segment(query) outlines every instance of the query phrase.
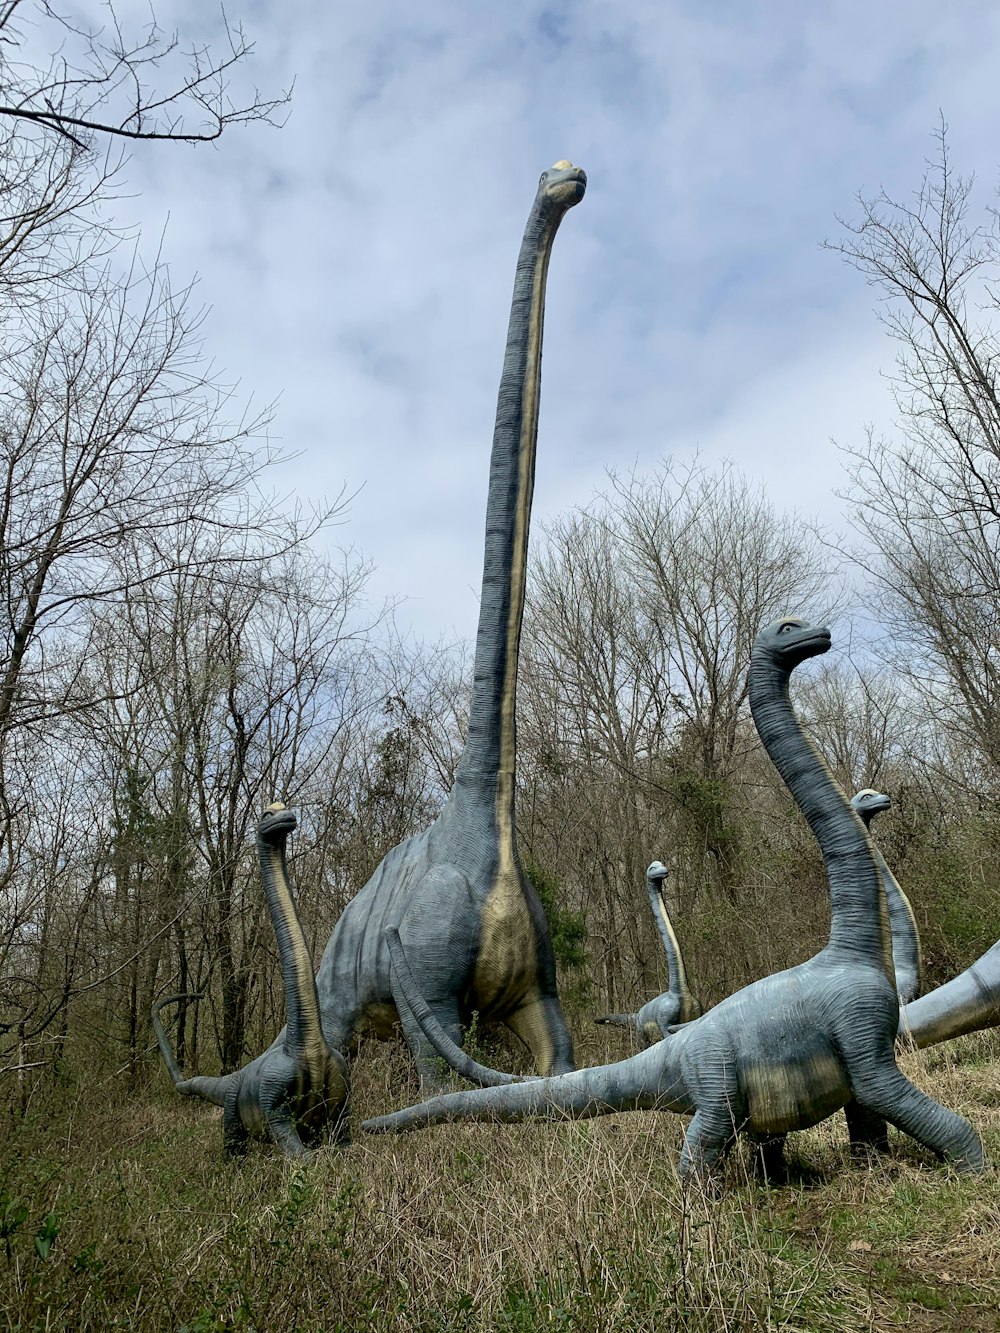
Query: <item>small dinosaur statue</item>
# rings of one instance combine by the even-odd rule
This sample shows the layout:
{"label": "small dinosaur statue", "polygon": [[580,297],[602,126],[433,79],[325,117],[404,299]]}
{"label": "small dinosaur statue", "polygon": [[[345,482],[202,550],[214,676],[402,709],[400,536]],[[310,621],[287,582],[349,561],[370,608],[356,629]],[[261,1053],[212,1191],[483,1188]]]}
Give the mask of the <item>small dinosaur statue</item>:
{"label": "small dinosaur statue", "polygon": [[820,844],[829,879],[831,926],[828,944],[809,961],[751,984],[648,1049],[624,1061],[556,1076],[443,1095],[396,1113],[363,1122],[365,1132],[399,1132],[442,1121],[585,1117],[632,1109],[666,1109],[693,1116],[686,1133],[679,1168],[681,1177],[708,1177],[741,1131],[764,1147],[778,1148],[789,1130],[810,1127],[852,1102],[866,1115],[886,1119],[962,1171],[983,1169],[983,1145],[970,1123],[921,1092],[896,1067],[894,1047],[899,1012],[879,876],[868,835],[793,713],[788,692],[790,673],[799,663],[830,648],[830,631],[791,617],[761,631],[754,642],[750,670],[751,711],[761,740]]}
{"label": "small dinosaur statue", "polygon": [[[922,962],[918,928],[911,904],[892,873],[877,845],[873,842],[875,861],[881,877],[889,919],[896,986],[900,1004],[905,1005],[917,998],[922,988]],[[886,794],[867,788],[858,791],[851,799],[851,804],[869,831],[873,817],[891,808],[891,798]]]}
{"label": "small dinosaur statue", "polygon": [[323,1035],[312,962],[288,883],[285,852],[287,836],[296,826],[295,815],[278,802],[268,806],[258,825],[257,844],[264,888],[280,956],[288,1018],[281,1040],[253,1061],[235,1072],[218,1077],[198,1076],[185,1079],[177,1065],[159,1014],[163,1007],[184,998],[201,998],[177,995],[164,998],[152,1007],[152,1021],[161,1052],[177,1092],[223,1106],[223,1143],[228,1155],[243,1152],[250,1137],[269,1138],[288,1156],[301,1156],[331,1129],[339,1142],[346,1141],[348,1126],[345,1111],[348,1095],[347,1066],[341,1054],[327,1045]]}
{"label": "small dinosaur statue", "polygon": [[483,578],[468,737],[450,794],[433,826],[392,849],[339,917],[316,973],[323,1025],[330,1047],[347,1051],[360,1031],[390,1037],[398,1016],[424,1085],[441,1083],[439,1060],[405,1005],[399,1006],[385,938],[386,927],[397,926],[419,987],[435,1016],[458,1045],[474,1010],[485,1020],[502,1022],[528,1045],[540,1073],[574,1069],[572,1042],[557,996],[554,957],[543,908],[519,861],[514,820],[516,740],[515,700],[537,438],[545,285],[552,245],[562,217],[585,196],[586,174],[562,160],[542,174],[519,252],[491,457]]}
{"label": "small dinosaur statue", "polygon": [[642,1046],[649,1046],[665,1037],[672,1026],[685,1023],[702,1014],[701,1005],[689,989],[680,948],[672,927],[665,899],[664,882],[670,872],[660,861],[654,861],[648,868],[646,874],[647,891],[651,909],[661,938],[668,965],[668,990],[648,1002],[635,1014],[610,1014],[594,1019],[596,1023],[633,1029]]}

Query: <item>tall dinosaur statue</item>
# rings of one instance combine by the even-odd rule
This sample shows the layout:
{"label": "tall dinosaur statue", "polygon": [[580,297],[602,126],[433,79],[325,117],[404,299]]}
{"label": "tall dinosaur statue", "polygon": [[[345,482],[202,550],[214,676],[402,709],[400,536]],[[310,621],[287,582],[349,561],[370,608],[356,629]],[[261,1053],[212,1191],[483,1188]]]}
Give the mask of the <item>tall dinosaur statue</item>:
{"label": "tall dinosaur statue", "polygon": [[648,1002],[635,1014],[609,1014],[596,1019],[595,1023],[623,1027],[633,1030],[643,1046],[654,1044],[666,1036],[671,1026],[688,1022],[702,1013],[701,1005],[689,989],[680,948],[672,927],[665,899],[664,883],[670,872],[660,861],[654,861],[646,871],[647,892],[654,919],[661,938],[668,965],[668,990]]}
{"label": "tall dinosaur statue", "polygon": [[391,850],[339,919],[320,962],[317,977],[324,1031],[331,1047],[346,1050],[360,1031],[389,1036],[398,1013],[423,1083],[440,1083],[439,1060],[405,1005],[398,1006],[385,937],[386,927],[397,926],[419,987],[436,1018],[457,1043],[474,1010],[483,1019],[502,1022],[526,1043],[540,1072],[574,1069],[572,1042],[557,996],[554,958],[543,908],[518,859],[514,819],[516,741],[515,700],[537,438],[545,287],[551,249],[562,217],[585,195],[586,173],[565,160],[542,174],[519,252],[492,450],[486,518],[485,554],[468,737],[451,792],[434,825]]}
{"label": "tall dinosaur statue", "polygon": [[177,1064],[159,1014],[163,1007],[189,996],[170,996],[159,1001],[152,1009],[152,1019],[160,1050],[177,1092],[223,1106],[223,1139],[225,1152],[235,1155],[245,1150],[249,1137],[269,1138],[288,1156],[299,1156],[318,1143],[329,1130],[343,1143],[349,1130],[345,1112],[349,1089],[346,1063],[338,1051],[327,1046],[320,1023],[319,1004],[311,959],[287,880],[286,841],[297,822],[294,814],[278,802],[268,807],[258,825],[257,844],[265,893],[279,949],[288,1019],[280,1040],[245,1067],[224,1076],[184,1078]]}
{"label": "tall dinosaur statue", "polygon": [[[889,919],[895,980],[901,1006],[917,998],[922,988],[922,963],[918,928],[911,904],[892,873],[877,845],[873,842],[873,852],[882,883]],[[873,817],[891,808],[891,797],[868,787],[859,791],[851,798],[851,804],[869,831]]]}
{"label": "tall dinosaur statue", "polygon": [[788,693],[789,675],[799,663],[830,648],[830,631],[790,618],[761,631],[754,642],[750,669],[751,712],[764,745],[819,842],[829,878],[831,926],[828,944],[809,961],[751,984],[650,1048],[620,1062],[561,1075],[443,1095],[361,1125],[366,1132],[399,1132],[442,1121],[585,1117],[631,1109],[665,1109],[691,1115],[679,1166],[681,1177],[709,1175],[740,1132],[773,1149],[790,1130],[810,1127],[853,1101],[867,1115],[885,1118],[960,1170],[977,1171],[984,1167],[981,1141],[970,1123],[919,1091],[896,1067],[894,1049],[899,1010],[879,880],[868,835],[794,715]]}

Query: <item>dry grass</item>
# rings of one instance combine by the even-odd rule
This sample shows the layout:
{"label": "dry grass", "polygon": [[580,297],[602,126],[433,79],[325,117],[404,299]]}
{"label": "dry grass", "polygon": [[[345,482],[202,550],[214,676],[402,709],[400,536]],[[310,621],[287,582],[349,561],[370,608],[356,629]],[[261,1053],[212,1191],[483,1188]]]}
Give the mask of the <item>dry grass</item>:
{"label": "dry grass", "polygon": [[[170,1097],[159,1081],[148,1095],[126,1102],[97,1087],[45,1114],[37,1096],[25,1121],[13,1121],[0,1197],[0,1327],[23,1329],[248,1330],[568,1330],[947,1329],[1000,1327],[1000,1190],[993,1175],[969,1179],[940,1168],[898,1136],[889,1159],[864,1167],[850,1161],[841,1116],[792,1139],[791,1155],[804,1164],[798,1183],[771,1191],[749,1182],[739,1154],[728,1169],[726,1193],[717,1201],[679,1190],[675,1173],[683,1122],[670,1114],[647,1113],[556,1125],[442,1127],[398,1139],[376,1138],[292,1167],[264,1149],[233,1165],[222,1160],[218,1111]],[[911,1077],[978,1124],[993,1159],[1000,1159],[997,1042],[974,1038],[906,1061]],[[413,1100],[408,1064],[398,1049],[368,1047],[357,1065],[355,1111],[369,1113]],[[602,1033],[580,1055],[590,1063],[610,1050]]]}

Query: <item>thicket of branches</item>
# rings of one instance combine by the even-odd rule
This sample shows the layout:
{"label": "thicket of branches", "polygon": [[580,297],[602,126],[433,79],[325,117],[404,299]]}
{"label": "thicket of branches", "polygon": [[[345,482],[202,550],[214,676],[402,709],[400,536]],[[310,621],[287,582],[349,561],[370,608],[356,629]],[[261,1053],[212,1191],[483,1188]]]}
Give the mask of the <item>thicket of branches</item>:
{"label": "thicket of branches", "polygon": [[[113,223],[114,168],[96,140],[132,131],[192,138],[191,97],[213,134],[235,121],[270,117],[280,101],[205,100],[249,50],[240,37],[222,61],[195,52],[193,81],[153,89],[150,79],[173,53],[154,30],[144,46],[77,31],[91,64],[10,71],[16,1],[0,11],[6,105],[0,105],[0,342],[0,591],[4,606],[0,709],[0,1070],[22,1106],[35,1081],[86,1069],[151,1070],[148,1007],[160,990],[207,992],[178,1025],[180,1061],[230,1069],[268,1043],[282,1020],[281,984],[251,848],[258,811],[277,795],[300,813],[291,866],[303,917],[318,952],[342,908],[390,847],[431,820],[451,780],[463,737],[469,661],[393,640],[386,612],[365,603],[367,565],[358,556],[320,557],[315,537],[343,503],[292,514],[268,501],[267,415],[252,417],[203,366],[194,293],[173,287],[159,257],[124,250]],[[648,476],[611,476],[605,496],[536,535],[520,692],[520,830],[526,858],[548,908],[567,995],[579,1014],[637,1004],[662,987],[664,966],[644,899],[644,867],[655,855],[671,864],[673,901],[692,983],[706,1001],[815,950],[826,929],[826,888],[816,847],[762,753],[747,715],[749,647],[758,627],[791,610],[844,627],[861,605],[892,632],[855,661],[843,650],[796,681],[797,704],[844,787],[881,786],[897,801],[876,832],[918,912],[932,981],[969,960],[995,938],[1000,736],[996,715],[1000,540],[1000,413],[994,287],[1000,247],[994,215],[973,222],[971,183],[953,174],[942,134],[941,155],[912,201],[867,200],[834,247],[881,290],[883,315],[898,346],[899,434],[853,451],[852,493],[859,543],[849,575],[801,518],[780,512],[738,469],[665,463]],[[129,85],[137,107],[112,109]],[[35,13],[64,25],[44,3]]]}

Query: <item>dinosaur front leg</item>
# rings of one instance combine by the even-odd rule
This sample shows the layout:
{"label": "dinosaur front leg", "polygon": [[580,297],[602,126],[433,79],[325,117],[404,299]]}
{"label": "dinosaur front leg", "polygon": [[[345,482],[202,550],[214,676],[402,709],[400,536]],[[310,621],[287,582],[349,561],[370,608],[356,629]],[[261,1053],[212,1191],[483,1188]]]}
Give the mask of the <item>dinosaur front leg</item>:
{"label": "dinosaur front leg", "polygon": [[984,1170],[984,1155],[981,1140],[969,1121],[939,1104],[915,1087],[890,1059],[857,1071],[850,1070],[854,1096],[863,1111],[872,1117],[880,1117],[905,1132],[959,1170],[977,1172]]}
{"label": "dinosaur front leg", "polygon": [[239,1103],[241,1087],[241,1083],[234,1080],[227,1092],[223,1107],[223,1147],[225,1155],[235,1157],[244,1155],[247,1150],[249,1135],[240,1113]]}
{"label": "dinosaur front leg", "polygon": [[[449,1071],[447,1065],[420,1028],[404,998],[396,994],[396,1004],[404,1037],[411,1051],[418,1071],[421,1091],[438,1091],[449,1085]],[[428,1007],[433,1017],[456,1046],[462,1047],[464,1036],[456,1003],[451,999],[447,1001],[428,1001]],[[394,994],[396,989],[394,981],[393,986]]]}
{"label": "dinosaur front leg", "polygon": [[726,1102],[721,1104],[698,1109],[687,1129],[680,1158],[679,1173],[681,1180],[696,1179],[704,1186],[710,1184],[713,1171],[721,1164],[735,1140],[735,1128],[731,1110]]}

